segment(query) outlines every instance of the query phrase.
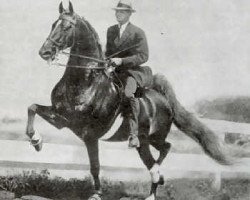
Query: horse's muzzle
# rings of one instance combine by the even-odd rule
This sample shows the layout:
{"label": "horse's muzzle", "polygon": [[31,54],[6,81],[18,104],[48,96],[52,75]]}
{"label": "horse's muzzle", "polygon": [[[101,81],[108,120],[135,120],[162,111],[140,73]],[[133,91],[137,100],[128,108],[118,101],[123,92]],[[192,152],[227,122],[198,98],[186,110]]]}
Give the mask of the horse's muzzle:
{"label": "horse's muzzle", "polygon": [[47,61],[50,60],[54,60],[55,56],[55,52],[54,54],[53,51],[47,51],[49,50],[45,51],[41,49],[39,52],[39,54],[41,57],[43,59]]}

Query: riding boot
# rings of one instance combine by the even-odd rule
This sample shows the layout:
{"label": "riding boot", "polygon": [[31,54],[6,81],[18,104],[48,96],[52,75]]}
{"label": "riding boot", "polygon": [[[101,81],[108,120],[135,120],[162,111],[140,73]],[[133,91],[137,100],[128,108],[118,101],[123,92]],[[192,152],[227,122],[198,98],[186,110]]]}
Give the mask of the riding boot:
{"label": "riding boot", "polygon": [[130,113],[128,116],[129,128],[129,135],[130,133],[129,140],[129,147],[133,148],[136,147],[140,147],[140,143],[138,137],[138,116],[140,107],[139,106],[139,100],[137,98],[131,97],[128,100],[128,102],[130,109],[131,112]]}

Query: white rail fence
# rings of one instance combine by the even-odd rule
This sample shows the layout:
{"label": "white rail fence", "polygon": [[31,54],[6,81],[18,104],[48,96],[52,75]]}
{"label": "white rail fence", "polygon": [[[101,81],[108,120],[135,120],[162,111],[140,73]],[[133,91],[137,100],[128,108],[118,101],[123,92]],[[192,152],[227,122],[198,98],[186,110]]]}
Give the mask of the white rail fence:
{"label": "white rail fence", "polygon": [[[39,170],[46,169],[50,171],[52,176],[61,176],[65,178],[82,178],[89,174],[88,156],[84,145],[70,145],[45,143],[41,152],[37,152],[29,145],[28,141],[0,140],[1,151],[0,152],[0,174],[2,175],[19,173],[25,170],[31,170],[35,169]],[[244,158],[244,163],[240,163],[235,166],[222,166],[216,163],[204,154],[193,154],[173,153],[171,151],[162,165],[162,173],[167,178],[212,178],[215,188],[220,189],[221,185],[221,179],[226,178],[239,177],[250,178],[250,158]],[[150,180],[149,174],[135,150],[131,150],[127,148],[127,143],[112,143],[100,142],[100,161],[102,166],[101,171],[101,175],[107,178],[115,180]],[[241,134],[249,135],[250,131],[250,125],[227,122],[209,120],[205,120],[205,123],[210,127],[220,133],[222,138],[224,137],[224,132],[233,132],[236,134],[240,133]]]}
{"label": "white rail fence", "polygon": [[[0,152],[0,173],[2,174],[11,173],[9,174],[18,173],[23,170],[34,169],[42,170],[43,169],[48,169],[52,175],[68,178],[74,177],[81,178],[89,174],[89,164],[86,149],[83,147],[69,145],[45,144],[43,150],[38,153],[26,142],[6,141],[0,141],[0,147],[5,150]],[[214,186],[218,189],[220,188],[222,178],[238,177],[239,176],[244,177],[248,176],[250,179],[250,158],[243,159],[246,163],[232,167],[227,167],[219,165],[206,156],[197,154],[182,154],[170,153],[162,165],[162,173],[168,178],[213,178],[214,182]],[[117,148],[112,144],[113,148],[107,147],[111,144],[101,143],[100,154],[100,158],[102,166],[102,176],[112,179],[121,180],[150,180],[148,173],[135,150],[126,150]],[[126,144],[120,144],[118,145],[126,146]]]}

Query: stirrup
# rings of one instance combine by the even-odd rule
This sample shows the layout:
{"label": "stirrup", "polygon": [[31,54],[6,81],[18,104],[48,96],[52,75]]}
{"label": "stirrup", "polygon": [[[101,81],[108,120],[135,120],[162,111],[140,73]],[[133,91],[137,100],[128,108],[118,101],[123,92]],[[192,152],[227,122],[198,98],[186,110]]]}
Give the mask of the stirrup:
{"label": "stirrup", "polygon": [[[128,139],[129,141],[129,146],[128,144],[129,148],[139,148],[140,146],[140,142],[138,136],[137,136],[133,134],[131,134]],[[132,143],[133,140],[138,140],[136,142],[134,141],[135,144]]]}

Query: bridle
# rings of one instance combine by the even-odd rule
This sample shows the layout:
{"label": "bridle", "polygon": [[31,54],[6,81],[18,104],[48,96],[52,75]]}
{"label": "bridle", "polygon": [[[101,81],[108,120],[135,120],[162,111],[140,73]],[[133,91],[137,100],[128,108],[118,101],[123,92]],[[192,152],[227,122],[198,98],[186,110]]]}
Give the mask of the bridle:
{"label": "bridle", "polygon": [[[48,35],[50,36],[46,39],[52,42],[57,48],[56,51],[57,51],[56,54],[61,54],[71,56],[88,59],[88,60],[92,61],[85,66],[81,65],[82,66],[76,65],[67,65],[59,63],[52,63],[52,65],[67,67],[73,68],[92,69],[106,69],[107,67],[110,63],[110,58],[111,58],[123,52],[136,47],[140,44],[136,44],[131,46],[127,48],[117,52],[111,55],[104,60],[103,60],[93,57],[81,55],[78,54],[68,53],[64,51],[58,51],[58,50],[61,46],[61,44],[53,39],[51,36],[51,34]],[[76,34],[75,29],[76,23],[76,19],[71,19],[73,18],[62,13],[57,20],[53,23],[51,33],[52,33],[58,22],[58,21],[63,20],[70,22],[70,23],[73,27],[73,40],[72,45],[68,48],[72,48],[74,46],[75,42]],[[103,64],[103,66],[98,66],[98,62],[99,63]]]}
{"label": "bridle", "polygon": [[64,20],[70,22],[70,26],[71,24],[74,28],[73,29],[73,35],[74,33],[72,45],[71,44],[70,48],[74,46],[75,40],[75,32],[76,20],[71,19],[73,18],[68,17],[65,15],[61,14],[58,19],[54,22],[52,26],[51,33],[50,33],[48,38],[46,39],[52,42],[56,47],[60,48],[62,45],[58,42],[54,40],[51,36],[51,34],[60,20]]}
{"label": "bridle", "polygon": [[[122,52],[135,47],[139,45],[137,44],[130,47],[115,53],[111,55],[104,60],[103,60],[93,57],[81,55],[78,54],[68,53],[64,51],[58,51],[58,50],[61,46],[61,44],[53,39],[51,36],[52,31],[53,31],[56,26],[58,22],[58,21],[63,20],[70,22],[70,23],[73,27],[73,40],[72,45],[68,48],[72,48],[73,47],[75,43],[76,33],[75,31],[76,27],[76,19],[72,19],[72,17],[66,16],[62,14],[61,14],[57,20],[53,23],[51,31],[48,38],[46,39],[50,41],[57,47],[56,54],[62,54],[70,56],[76,56],[74,57],[84,58],[90,60],[85,66],[81,65],[71,65],[67,64],[67,65],[56,62],[57,63],[50,63],[53,65],[70,68],[86,69],[93,70],[104,70],[104,74],[109,78],[110,78],[110,73],[107,69],[110,67],[108,66],[112,66],[111,68],[113,68],[112,64],[111,65],[110,58],[111,58],[116,55],[117,55]],[[113,72],[114,75],[120,83],[121,87],[124,88],[124,86],[122,82],[115,72]],[[100,66],[99,66],[98,63],[104,64]]]}
{"label": "bridle", "polygon": [[[75,43],[76,33],[75,34],[76,19],[71,19],[73,18],[66,15],[62,14],[61,14],[57,20],[53,23],[51,33],[50,33],[48,38],[46,39],[48,40],[54,44],[57,48],[56,49],[56,55],[59,54],[61,54],[71,56],[88,59],[89,60],[93,62],[90,62],[86,65],[85,66],[81,65],[82,66],[74,65],[67,65],[55,62],[56,63],[52,63],[52,65],[68,67],[73,68],[92,69],[106,69],[106,66],[98,66],[97,62],[98,63],[105,64],[108,64],[108,61],[99,59],[94,57],[86,56],[77,54],[69,53],[68,53],[64,51],[58,51],[58,50],[62,45],[58,42],[54,40],[51,36],[52,31],[53,31],[56,26],[58,22],[58,21],[63,20],[68,21],[73,28],[73,41],[70,47],[68,48],[72,48],[73,47]],[[96,65],[95,63],[96,61]]]}

